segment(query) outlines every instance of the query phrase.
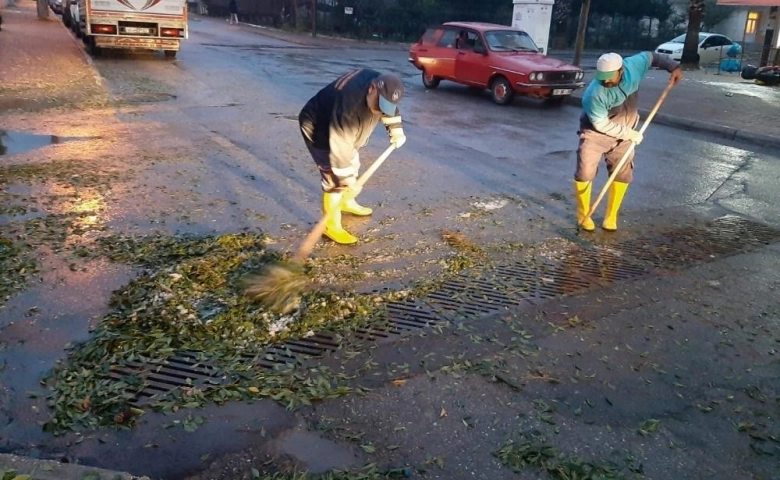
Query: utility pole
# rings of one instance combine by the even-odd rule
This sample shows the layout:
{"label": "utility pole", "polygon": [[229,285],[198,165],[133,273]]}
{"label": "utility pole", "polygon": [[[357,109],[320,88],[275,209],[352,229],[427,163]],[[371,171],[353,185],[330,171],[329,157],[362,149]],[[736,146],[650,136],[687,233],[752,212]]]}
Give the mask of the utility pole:
{"label": "utility pole", "polygon": [[312,0],[312,36],[316,36],[316,28],[317,8],[317,0]]}
{"label": "utility pole", "polygon": [[585,38],[587,31],[588,19],[591,2],[591,0],[584,0],[581,8],[574,54],[573,65],[580,66],[581,56],[584,49]]}
{"label": "utility pole", "polygon": [[37,13],[38,19],[44,20],[49,18],[49,8],[47,0],[37,0]]}

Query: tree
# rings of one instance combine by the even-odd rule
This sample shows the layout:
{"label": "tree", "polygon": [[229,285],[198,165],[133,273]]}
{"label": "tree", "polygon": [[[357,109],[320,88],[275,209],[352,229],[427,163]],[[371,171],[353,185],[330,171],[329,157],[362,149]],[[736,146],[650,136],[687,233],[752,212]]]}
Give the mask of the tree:
{"label": "tree", "polygon": [[587,28],[589,13],[591,5],[591,0],[584,0],[581,7],[577,34],[577,38],[575,46],[574,58],[573,59],[572,64],[579,67],[582,52],[584,48],[586,32],[587,32]]}
{"label": "tree", "polygon": [[49,8],[47,0],[37,0],[37,14],[39,19],[48,19],[49,15]]}
{"label": "tree", "polygon": [[732,14],[734,12],[733,7],[718,5],[716,0],[705,0],[705,9],[703,17],[703,23],[702,28],[708,31],[713,29],[713,28],[729,18]]}
{"label": "tree", "polygon": [[681,62],[683,68],[694,69],[698,69],[699,59],[698,49],[700,26],[704,17],[705,5],[705,0],[689,0],[688,13],[688,24],[686,38],[684,44]]}

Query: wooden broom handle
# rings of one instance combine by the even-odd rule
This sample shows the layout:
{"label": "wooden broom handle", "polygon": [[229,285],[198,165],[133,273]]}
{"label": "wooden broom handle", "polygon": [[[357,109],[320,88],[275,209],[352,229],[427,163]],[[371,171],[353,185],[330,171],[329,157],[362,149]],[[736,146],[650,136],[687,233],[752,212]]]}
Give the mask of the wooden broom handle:
{"label": "wooden broom handle", "polygon": [[[631,141],[629,146],[616,167],[608,179],[594,203],[587,214],[580,223],[581,226],[585,221],[591,218],[603,198],[611,185],[623,167],[631,153],[635,150],[636,144]],[[647,128],[674,85],[670,82],[664,90],[646,119],[638,133],[644,134]]]}
{"label": "wooden broom handle", "polygon": [[[328,221],[330,218],[330,213],[322,216],[319,221],[304,240],[294,257],[294,260],[299,263],[303,263],[310,254],[317,242],[323,235]],[[380,156],[358,179],[356,183],[361,188],[397,147],[390,145]]]}

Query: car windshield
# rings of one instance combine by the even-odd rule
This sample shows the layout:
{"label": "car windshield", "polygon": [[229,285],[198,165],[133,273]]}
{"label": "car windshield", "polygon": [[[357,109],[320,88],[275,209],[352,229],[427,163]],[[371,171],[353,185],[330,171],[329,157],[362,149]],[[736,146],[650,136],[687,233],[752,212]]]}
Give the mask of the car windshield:
{"label": "car windshield", "polygon": [[503,30],[499,31],[490,31],[485,33],[485,38],[488,45],[491,50],[500,51],[538,51],[538,48],[529,35],[524,32],[511,30]]}
{"label": "car windshield", "polygon": [[[687,34],[683,34],[671,40],[670,43],[677,43],[684,44],[685,40]],[[708,35],[699,33],[698,38],[698,43],[700,43],[706,39]]]}

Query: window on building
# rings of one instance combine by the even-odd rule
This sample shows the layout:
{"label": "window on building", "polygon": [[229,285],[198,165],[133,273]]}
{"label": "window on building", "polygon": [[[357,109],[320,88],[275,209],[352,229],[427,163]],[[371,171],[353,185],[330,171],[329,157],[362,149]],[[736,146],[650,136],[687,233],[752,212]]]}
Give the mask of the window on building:
{"label": "window on building", "polygon": [[759,18],[759,12],[749,12],[747,18],[745,30],[745,34],[756,34]]}

